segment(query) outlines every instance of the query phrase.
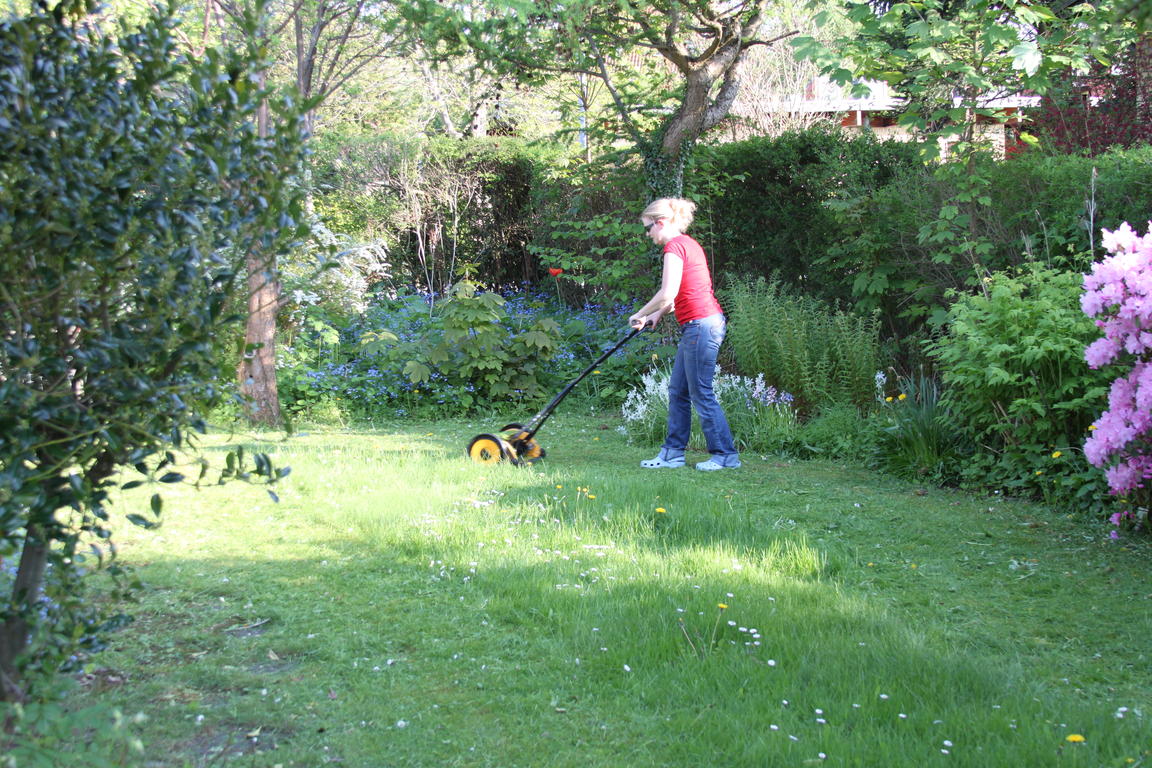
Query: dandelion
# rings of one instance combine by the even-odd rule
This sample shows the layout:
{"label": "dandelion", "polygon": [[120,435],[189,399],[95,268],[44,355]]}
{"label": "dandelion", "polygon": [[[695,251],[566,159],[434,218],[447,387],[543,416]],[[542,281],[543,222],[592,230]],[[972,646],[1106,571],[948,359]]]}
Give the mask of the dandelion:
{"label": "dandelion", "polygon": [[661,507],[657,507],[656,509],[655,507],[655,512],[659,514],[666,514],[667,510],[665,508]]}
{"label": "dandelion", "polygon": [[1057,450],[1058,451],[1054,451],[1051,455],[1051,458],[1056,459],[1058,459],[1063,455],[1061,451]]}
{"label": "dandelion", "polygon": [[593,500],[597,497],[593,494],[587,494],[587,498],[589,499],[593,499]]}
{"label": "dandelion", "polygon": [[728,605],[724,603],[718,603],[718,608],[721,610],[726,610],[728,607]]}
{"label": "dandelion", "polygon": [[905,400],[908,396],[904,393],[900,393],[897,399],[901,401]]}
{"label": "dandelion", "polygon": [[1037,470],[1036,472],[1035,470],[1035,475],[1037,475],[1038,476],[1043,474],[1043,470]]}
{"label": "dandelion", "polygon": [[1081,743],[1085,742],[1085,738],[1082,734],[1074,733],[1070,734],[1066,737],[1066,741],[1072,743]]}
{"label": "dandelion", "polygon": [[888,396],[885,398],[885,402],[890,403],[894,401],[894,399],[892,396]]}

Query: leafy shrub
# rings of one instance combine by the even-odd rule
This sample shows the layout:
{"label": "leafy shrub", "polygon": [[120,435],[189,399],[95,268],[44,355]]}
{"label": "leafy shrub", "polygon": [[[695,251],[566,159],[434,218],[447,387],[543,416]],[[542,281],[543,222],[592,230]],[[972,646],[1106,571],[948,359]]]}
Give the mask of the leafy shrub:
{"label": "leafy shrub", "polygon": [[973,156],[971,167],[937,169],[908,164],[894,169],[887,185],[838,196],[825,204],[835,232],[825,253],[815,255],[822,276],[856,301],[859,310],[880,310],[883,326],[893,335],[905,336],[919,332],[926,322],[938,328],[944,320],[951,291],[972,291],[987,272],[1008,270],[1033,259],[1056,269],[1083,271],[1090,266],[1097,229],[1144,217],[1152,207],[1152,147],[1109,151],[1094,158],[1027,152],[1000,162],[988,156]]}
{"label": "leafy shrub", "polygon": [[[887,184],[901,168],[921,166],[917,147],[911,143],[878,141],[867,131],[850,136],[837,129],[822,127],[771,138],[758,138],[712,147],[700,147],[685,183],[688,188],[712,195],[698,199],[704,228],[710,235],[709,241],[701,240],[713,257],[716,274],[776,274],[782,282],[825,300],[849,299],[852,272],[840,272],[836,266],[826,267],[824,257],[830,247],[842,239],[841,225],[824,205],[825,201],[867,195]],[[732,182],[716,189],[696,179],[731,178]]]}
{"label": "leafy shrub", "polygon": [[0,758],[1,768],[53,768],[65,765],[82,765],[86,768],[120,768],[145,764],[145,750],[137,732],[146,718],[142,713],[126,716],[118,710],[102,705],[69,709],[51,700],[13,704],[6,712],[4,735],[0,740],[6,750]]}
{"label": "leafy shrub", "polygon": [[760,280],[734,280],[721,291],[721,301],[730,320],[728,336],[731,352],[741,373],[752,376],[761,374],[776,387],[792,393],[802,409],[811,410],[824,404],[843,402],[865,407],[874,398],[874,374],[879,366],[879,325],[876,319],[840,311],[815,298],[787,293],[781,282]]}
{"label": "leafy shrub", "polygon": [[637,218],[644,205],[643,175],[630,168],[617,168],[579,164],[569,168],[556,168],[550,178],[536,190],[536,226],[528,249],[544,267],[564,269],[558,280],[563,287],[563,298],[575,306],[587,303],[615,303],[635,301],[638,296],[645,300],[656,290],[662,263],[659,253],[644,235]]}
{"label": "leafy shrub", "polygon": [[[630,308],[589,305],[575,310],[546,294],[509,291],[483,300],[495,304],[496,327],[485,322],[487,338],[497,337],[511,351],[514,340],[544,326],[553,343],[550,353],[531,362],[535,386],[512,386],[508,392],[492,393],[480,381],[462,381],[452,365],[441,362],[431,366],[423,357],[444,341],[443,324],[452,302],[420,293],[375,296],[361,315],[341,329],[327,323],[327,315],[314,325],[303,324],[282,357],[289,362],[278,369],[282,400],[295,418],[324,424],[397,417],[450,415],[491,408],[508,402],[529,403],[538,402],[574,377],[625,333]],[[652,359],[670,355],[660,334],[644,334],[628,343],[571,392],[568,408],[583,404],[600,409],[617,407]],[[430,375],[415,382],[409,374],[413,360],[428,368]],[[499,374],[507,383],[517,383],[516,362],[503,362],[513,367]]]}
{"label": "leafy shrub", "polygon": [[[1108,376],[1089,370],[1082,360],[1082,349],[1097,335],[1094,325],[1078,308],[1081,276],[1031,264],[1016,273],[997,273],[987,278],[982,293],[959,297],[950,310],[947,332],[931,345],[928,352],[936,360],[945,391],[941,403],[951,416],[956,429],[972,442],[974,455],[962,466],[962,480],[974,486],[999,488],[1023,494],[1042,494],[1055,467],[1045,470],[1045,458],[1057,450],[1066,455],[1077,449],[1104,402]],[[1083,499],[1079,506],[1102,503],[1102,484],[1088,480],[1076,490]]]}
{"label": "leafy shrub", "polygon": [[[0,699],[24,700],[68,658],[91,630],[119,625],[115,601],[86,600],[84,586],[96,572],[123,576],[112,562],[110,510],[113,488],[182,481],[173,452],[186,449],[205,428],[202,412],[224,398],[217,346],[229,326],[229,307],[242,292],[245,256],[258,269],[305,233],[297,174],[303,160],[299,110],[257,86],[266,67],[252,17],[239,34],[252,48],[213,48],[194,58],[180,55],[172,6],[151,8],[135,28],[103,29],[94,2],[67,0],[53,5],[32,4],[27,15],[8,14],[0,26],[0,272],[6,277],[0,300],[0,532],[0,558],[20,553],[18,570],[0,612]],[[257,455],[254,474],[241,467],[230,453],[223,477],[278,477],[265,455]],[[256,129],[262,105],[267,107],[267,135]],[[120,471],[129,467],[141,474],[121,486]],[[154,521],[133,513],[128,520],[149,527]],[[161,513],[161,495],[155,494],[151,512]],[[42,595],[51,599],[51,610],[42,615]]]}
{"label": "leafy shrub", "polygon": [[799,437],[805,453],[822,458],[848,461],[866,465],[872,462],[877,449],[878,435],[876,426],[869,417],[856,406],[848,403],[829,402],[824,404],[802,424]]}

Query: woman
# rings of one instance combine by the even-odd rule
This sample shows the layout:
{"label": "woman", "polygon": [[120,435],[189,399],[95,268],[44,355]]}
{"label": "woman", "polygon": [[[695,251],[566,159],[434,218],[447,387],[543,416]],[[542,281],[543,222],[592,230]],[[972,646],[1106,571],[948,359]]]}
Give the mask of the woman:
{"label": "woman", "polygon": [[691,410],[695,405],[711,458],[695,465],[697,469],[706,471],[739,467],[741,463],[726,418],[713,390],[713,382],[718,352],[725,334],[726,322],[720,305],[714,295],[706,256],[701,246],[684,232],[692,222],[696,204],[690,201],[674,198],[661,198],[651,203],[640,216],[648,236],[664,250],[663,272],[660,288],[649,302],[628,319],[633,328],[653,326],[671,309],[682,330],[669,384],[669,408],[667,437],[657,457],[640,463],[644,468],[670,468],[683,466],[692,423]]}

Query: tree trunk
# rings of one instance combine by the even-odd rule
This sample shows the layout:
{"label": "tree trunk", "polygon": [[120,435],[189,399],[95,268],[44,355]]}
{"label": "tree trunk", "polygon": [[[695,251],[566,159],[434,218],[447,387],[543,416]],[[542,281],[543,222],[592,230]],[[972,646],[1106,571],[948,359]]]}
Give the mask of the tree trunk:
{"label": "tree trunk", "polygon": [[644,153],[644,165],[645,181],[650,200],[665,197],[680,197],[683,193],[684,166],[687,154],[683,147],[675,156],[670,156],[662,151],[659,144],[646,149]]}
{"label": "tree trunk", "polygon": [[13,586],[8,610],[9,616],[0,625],[0,701],[22,701],[25,697],[16,660],[27,650],[29,626],[26,616],[40,599],[48,553],[48,543],[44,540],[40,526],[28,523],[19,566]]}
{"label": "tree trunk", "polygon": [[276,314],[279,303],[279,284],[275,274],[275,260],[254,252],[247,257],[248,283],[248,312],[245,337],[245,350],[238,369],[240,390],[246,401],[248,420],[254,425],[278,427],[282,424],[275,368],[275,348]]}
{"label": "tree trunk", "polygon": [[[239,390],[246,400],[247,416],[250,424],[276,428],[282,424],[275,365],[275,347],[276,315],[279,304],[280,286],[276,272],[276,259],[272,256],[255,251],[247,254],[246,261],[248,280],[248,312],[246,326],[244,352],[238,367]],[[268,137],[268,107],[265,101],[259,109],[257,116],[259,137]],[[263,74],[259,87],[265,86]]]}

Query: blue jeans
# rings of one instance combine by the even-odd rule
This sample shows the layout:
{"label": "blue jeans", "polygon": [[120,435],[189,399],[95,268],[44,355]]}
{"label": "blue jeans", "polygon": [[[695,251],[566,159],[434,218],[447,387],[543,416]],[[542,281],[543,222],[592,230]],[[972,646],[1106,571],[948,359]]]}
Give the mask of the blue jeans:
{"label": "blue jeans", "polygon": [[663,447],[669,456],[683,455],[689,440],[692,423],[692,405],[699,416],[708,451],[718,462],[726,465],[739,459],[727,420],[714,392],[713,383],[718,353],[726,331],[726,321],[722,313],[684,324],[669,383],[669,402],[668,433]]}

